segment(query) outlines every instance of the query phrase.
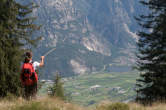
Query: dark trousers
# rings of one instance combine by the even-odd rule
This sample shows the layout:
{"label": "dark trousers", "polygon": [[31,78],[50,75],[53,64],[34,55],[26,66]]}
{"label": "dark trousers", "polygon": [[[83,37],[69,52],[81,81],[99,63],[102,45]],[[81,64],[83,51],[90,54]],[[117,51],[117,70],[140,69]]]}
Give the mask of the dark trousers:
{"label": "dark trousers", "polygon": [[25,99],[29,100],[33,98],[36,98],[37,90],[37,83],[33,83],[35,84],[28,86],[24,86]]}

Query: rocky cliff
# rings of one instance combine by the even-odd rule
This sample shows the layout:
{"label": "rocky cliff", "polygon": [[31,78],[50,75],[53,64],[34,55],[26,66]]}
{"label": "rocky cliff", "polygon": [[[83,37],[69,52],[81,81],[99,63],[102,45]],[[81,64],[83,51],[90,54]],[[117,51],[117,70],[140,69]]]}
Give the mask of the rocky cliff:
{"label": "rocky cliff", "polygon": [[136,32],[139,28],[135,20],[134,21],[134,16],[145,11],[138,2],[137,0],[32,0],[41,7],[34,10],[33,15],[38,16],[37,23],[42,24],[42,28],[38,34],[42,35],[43,39],[39,43],[38,48],[34,49],[34,53],[38,56],[43,54],[49,50],[56,47],[56,50],[46,57],[45,66],[43,70],[43,77],[47,78],[51,78],[56,71],[60,72],[62,76],[70,76],[76,74],[81,74],[94,72],[99,71],[129,71],[130,67],[135,63],[134,53],[136,50],[135,44],[138,39]]}

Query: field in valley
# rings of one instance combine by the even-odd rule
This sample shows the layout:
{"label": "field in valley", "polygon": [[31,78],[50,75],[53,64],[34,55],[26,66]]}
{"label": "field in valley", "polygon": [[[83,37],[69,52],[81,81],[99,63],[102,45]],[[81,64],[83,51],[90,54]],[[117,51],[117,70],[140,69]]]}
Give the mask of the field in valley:
{"label": "field in valley", "polygon": [[[130,72],[122,72],[104,73],[100,73],[86,74],[73,77],[65,78],[63,79],[64,83],[65,92],[67,96],[73,103],[85,106],[94,105],[101,102],[101,101],[106,100],[112,101],[114,102],[119,101],[123,102],[127,102],[133,99],[135,99],[134,98],[136,94],[134,91],[136,79],[138,78],[138,73],[134,71]],[[39,92],[41,94],[45,94],[46,92],[46,90],[51,83],[46,83]]]}

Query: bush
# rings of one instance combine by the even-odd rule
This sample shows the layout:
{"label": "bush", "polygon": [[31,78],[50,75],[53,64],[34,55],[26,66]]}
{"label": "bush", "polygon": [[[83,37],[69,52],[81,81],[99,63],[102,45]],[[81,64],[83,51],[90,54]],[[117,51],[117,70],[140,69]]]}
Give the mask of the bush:
{"label": "bush", "polygon": [[129,110],[129,106],[127,104],[121,103],[114,103],[110,105],[109,105],[107,109],[105,110]]}
{"label": "bush", "polygon": [[7,92],[7,96],[3,99],[9,101],[13,101],[17,99],[17,98],[14,94]]}

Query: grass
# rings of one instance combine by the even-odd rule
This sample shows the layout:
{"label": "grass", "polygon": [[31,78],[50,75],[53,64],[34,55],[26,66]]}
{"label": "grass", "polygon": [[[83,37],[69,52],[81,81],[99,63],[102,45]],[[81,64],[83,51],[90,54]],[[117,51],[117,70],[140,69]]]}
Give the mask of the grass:
{"label": "grass", "polygon": [[1,99],[0,102],[0,110],[166,110],[166,104],[164,103],[156,103],[151,106],[147,106],[147,107],[134,103],[128,103],[128,104],[117,102],[118,103],[113,103],[109,101],[104,101],[93,107],[83,107],[79,105],[80,106],[67,102],[65,102],[57,98],[42,97],[40,98],[35,100],[29,101],[27,101],[21,98],[13,99],[14,100],[9,100]]}
{"label": "grass", "polygon": [[21,98],[20,99],[16,99],[11,101],[7,100],[1,100],[0,103],[0,110],[83,110],[83,108],[79,107],[76,105],[65,102],[57,98],[42,97],[42,98],[36,100],[28,101],[25,100]]}

